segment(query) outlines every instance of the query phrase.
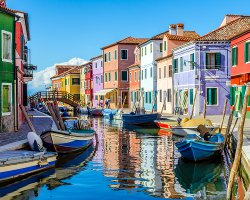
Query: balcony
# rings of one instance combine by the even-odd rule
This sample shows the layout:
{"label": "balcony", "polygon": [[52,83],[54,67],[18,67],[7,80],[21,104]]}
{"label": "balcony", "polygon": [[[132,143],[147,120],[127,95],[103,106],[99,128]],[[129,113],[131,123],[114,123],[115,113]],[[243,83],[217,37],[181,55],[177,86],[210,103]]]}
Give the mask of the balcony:
{"label": "balcony", "polygon": [[24,66],[24,70],[25,69],[29,71],[32,71],[37,70],[37,66],[31,65],[33,64],[25,64]]}

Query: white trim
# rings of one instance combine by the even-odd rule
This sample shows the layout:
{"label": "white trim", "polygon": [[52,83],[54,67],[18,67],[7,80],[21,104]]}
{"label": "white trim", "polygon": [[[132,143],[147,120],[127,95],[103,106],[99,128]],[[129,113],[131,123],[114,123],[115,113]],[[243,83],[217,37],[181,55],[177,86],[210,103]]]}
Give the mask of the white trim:
{"label": "white trim", "polygon": [[[1,96],[2,94],[1,102],[2,106],[1,104],[2,108],[1,107],[2,110],[2,116],[6,116],[11,115],[12,111],[12,103],[13,103],[12,100],[12,83],[2,83],[1,88]],[[3,86],[5,85],[10,86],[10,102],[11,106],[10,109],[11,111],[9,112],[5,112],[4,114],[3,109]]]}
{"label": "white trim", "polygon": [[[13,52],[13,44],[12,37],[12,33],[4,30],[3,29],[1,33],[2,37],[2,40],[1,38],[2,41],[1,40],[2,45],[2,61],[5,62],[12,63],[13,61],[13,54],[12,56]],[[4,59],[3,56],[3,34],[11,35],[10,36],[11,46],[10,44],[11,48],[11,59]]]}
{"label": "white trim", "polygon": [[[128,60],[128,49],[120,49],[120,60]],[[121,52],[122,50],[126,50],[127,52],[127,59],[122,59]]]}
{"label": "white trim", "polygon": [[208,105],[208,100],[207,102],[207,106],[211,106],[209,107],[214,106],[218,106],[219,104],[219,87],[206,87],[206,92],[205,90],[206,94],[206,100],[208,96],[207,93],[207,89],[208,89],[212,88],[210,89],[216,88],[217,90],[217,104],[213,105]]}

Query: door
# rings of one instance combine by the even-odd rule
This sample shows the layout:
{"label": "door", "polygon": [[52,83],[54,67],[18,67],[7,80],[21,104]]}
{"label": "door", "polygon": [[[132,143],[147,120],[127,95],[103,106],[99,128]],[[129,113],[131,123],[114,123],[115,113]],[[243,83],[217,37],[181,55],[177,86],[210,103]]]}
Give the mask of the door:
{"label": "door", "polygon": [[129,104],[128,106],[128,92],[122,91],[122,97],[121,102],[124,108],[128,108]]}

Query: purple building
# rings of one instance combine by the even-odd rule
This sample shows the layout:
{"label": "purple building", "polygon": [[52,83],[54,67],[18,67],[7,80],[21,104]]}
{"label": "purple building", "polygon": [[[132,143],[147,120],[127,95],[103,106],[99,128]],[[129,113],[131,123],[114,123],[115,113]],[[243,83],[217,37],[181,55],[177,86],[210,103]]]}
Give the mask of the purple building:
{"label": "purple building", "polygon": [[103,96],[97,95],[97,92],[102,90],[103,88],[103,60],[102,55],[100,55],[91,59],[92,64],[93,80],[93,107],[98,107],[100,106],[100,102],[103,100]]}
{"label": "purple building", "polygon": [[[228,27],[228,24],[227,24],[203,36],[192,42],[187,43],[174,49],[173,54],[174,88],[174,102],[175,108],[180,107],[185,114],[190,115],[192,110],[196,89],[198,90],[194,110],[194,116],[197,116],[203,113],[205,100],[207,107],[206,111],[207,115],[222,115],[225,99],[230,99],[230,71],[231,57],[229,36],[232,36],[233,26]],[[228,113],[230,110],[230,104],[228,100],[227,109]]]}

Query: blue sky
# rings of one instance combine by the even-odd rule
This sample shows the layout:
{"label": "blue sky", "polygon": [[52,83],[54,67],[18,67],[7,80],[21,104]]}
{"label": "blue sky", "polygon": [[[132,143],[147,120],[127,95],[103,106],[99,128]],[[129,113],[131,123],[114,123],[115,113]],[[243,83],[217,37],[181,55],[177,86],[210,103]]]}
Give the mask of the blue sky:
{"label": "blue sky", "polygon": [[120,39],[127,36],[144,37],[149,37],[166,30],[169,24],[181,22],[185,24],[185,30],[194,30],[202,35],[218,27],[225,14],[243,14],[250,15],[250,0],[244,0],[180,0],[178,1],[172,0],[77,0],[7,0],[7,6],[14,9],[18,9],[29,13],[30,21],[31,41],[28,43],[32,51],[32,62],[37,65],[39,70],[43,69],[56,63],[66,61],[74,57],[79,57],[87,60],[101,53],[100,47]]}

